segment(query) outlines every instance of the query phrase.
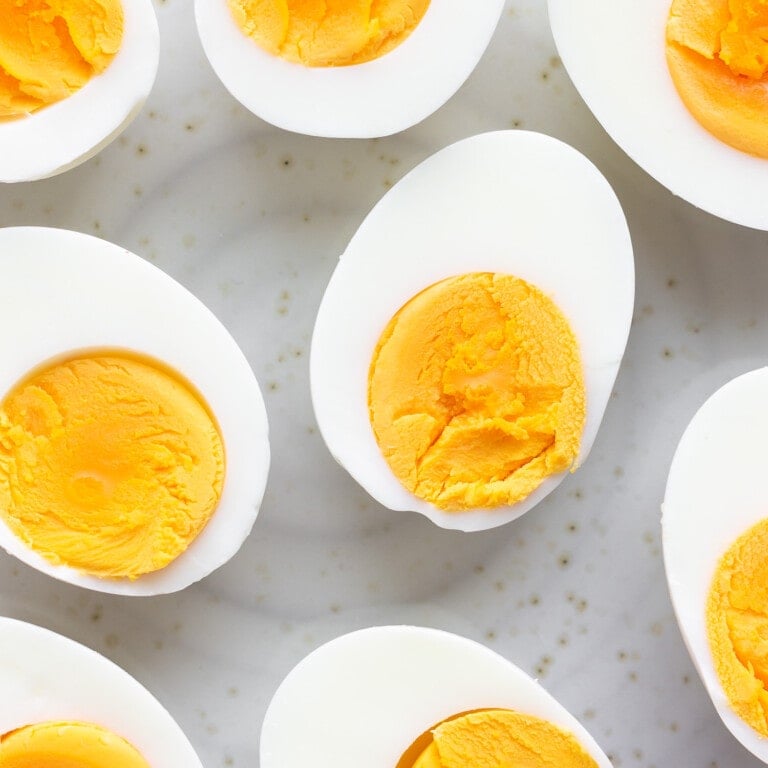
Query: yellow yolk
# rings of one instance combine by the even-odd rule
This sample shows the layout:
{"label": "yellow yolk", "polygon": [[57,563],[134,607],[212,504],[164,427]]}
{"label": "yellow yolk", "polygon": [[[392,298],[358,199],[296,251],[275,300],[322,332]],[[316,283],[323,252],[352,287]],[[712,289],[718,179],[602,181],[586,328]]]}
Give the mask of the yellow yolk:
{"label": "yellow yolk", "polygon": [[768,608],[768,519],[756,525],[736,540],[720,561],[711,588],[707,604],[707,630],[711,652],[718,677],[731,706],[742,719],[763,736],[768,738]]}
{"label": "yellow yolk", "polygon": [[768,158],[768,0],[673,0],[667,25],[667,61],[674,84],[686,107],[705,128],[722,141],[738,149],[760,157]]}
{"label": "yellow yolk", "polygon": [[0,737],[0,768],[151,768],[135,748],[124,739],[108,730],[96,725],[77,722],[49,722],[22,727]]}
{"label": "yellow yolk", "polygon": [[224,450],[219,432],[205,405],[181,378],[151,361],[117,354],[71,359],[36,372],[15,387],[0,404],[0,514],[18,537],[47,559],[99,577],[135,577],[163,568],[184,552],[214,512],[223,488]]}
{"label": "yellow yolk", "polygon": [[370,368],[368,399],[371,423],[379,446],[394,474],[409,491],[445,510],[460,510],[514,504],[529,495],[546,477],[572,467],[578,454],[585,417],[585,392],[579,349],[567,321],[552,301],[533,286],[515,276],[475,273],[442,280],[414,297],[392,319],[379,340]]}
{"label": "yellow yolk", "polygon": [[386,53],[404,41],[422,19],[431,0],[228,0],[230,8],[239,26],[265,50],[290,61],[314,67],[353,65],[372,60]]}
{"label": "yellow yolk", "polygon": [[477,710],[445,721],[423,736],[405,754],[396,768],[498,768],[502,766],[524,766],[528,768],[597,768],[597,764],[578,742],[573,735],[542,719],[508,710]]}

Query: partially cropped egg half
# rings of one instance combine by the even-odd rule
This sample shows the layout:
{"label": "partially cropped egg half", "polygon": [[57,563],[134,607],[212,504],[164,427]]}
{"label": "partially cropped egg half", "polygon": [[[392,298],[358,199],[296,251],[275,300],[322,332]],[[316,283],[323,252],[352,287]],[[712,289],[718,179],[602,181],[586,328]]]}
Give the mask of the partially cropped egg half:
{"label": "partially cropped egg half", "polygon": [[610,762],[581,724],[529,676],[506,659],[475,642],[440,630],[409,626],[383,626],[356,631],[326,643],[301,661],[282,682],[268,707],[262,727],[260,750],[261,768],[296,768],[307,765],[323,768],[455,768],[494,768],[521,764],[531,768],[609,768]]}
{"label": "partially cropped egg half", "polygon": [[671,465],[663,506],[663,541],[665,566],[670,593],[684,640],[719,716],[735,737],[756,756],[768,764],[768,535],[768,491],[763,480],[765,473],[765,435],[768,430],[768,367],[742,375],[721,387],[698,411],[684,433]]}
{"label": "partially cropped egg half", "polygon": [[390,190],[362,223],[335,269],[318,312],[311,349],[311,390],[318,424],[331,453],[376,500],[390,509],[418,511],[442,527],[471,531],[494,527],[520,516],[548,494],[587,457],[598,430],[626,344],[634,301],[634,270],[631,242],[621,207],[607,182],[584,156],[553,138],[527,132],[501,131],[462,140],[426,160]]}
{"label": "partially cropped egg half", "polygon": [[69,639],[36,626],[0,616],[0,739],[0,768],[61,768],[65,767],[114,768],[202,768],[201,762],[187,739],[172,717],[152,695],[126,672],[99,654]]}
{"label": "partially cropped egg half", "polygon": [[571,79],[593,113],[613,139],[643,169],[674,193],[696,206],[726,220],[760,229],[768,229],[768,121],[768,45],[764,31],[768,18],[768,3],[761,0],[583,0],[549,0],[549,14],[557,48]]}
{"label": "partially cropped egg half", "polygon": [[197,24],[205,53],[225,87],[250,111],[276,126],[299,133],[334,138],[370,138],[393,134],[420,122],[444,104],[470,75],[487,47],[504,6],[503,0],[484,0],[469,7],[463,0],[341,0],[331,3],[305,3],[289,0],[266,3],[250,0],[195,0]]}
{"label": "partially cropped egg half", "polygon": [[0,229],[0,323],[9,330],[0,342],[0,546],[26,563],[61,580],[99,591],[138,596],[176,591],[200,579],[232,557],[250,531],[264,493],[269,462],[267,418],[261,392],[251,368],[231,335],[202,303],[162,271],[114,244],[75,232],[42,228]]}
{"label": "partially cropped egg half", "polygon": [[27,181],[49,177],[80,164],[111,142],[139,112],[153,85],[159,61],[159,37],[156,17],[150,0],[0,0],[0,182]]}

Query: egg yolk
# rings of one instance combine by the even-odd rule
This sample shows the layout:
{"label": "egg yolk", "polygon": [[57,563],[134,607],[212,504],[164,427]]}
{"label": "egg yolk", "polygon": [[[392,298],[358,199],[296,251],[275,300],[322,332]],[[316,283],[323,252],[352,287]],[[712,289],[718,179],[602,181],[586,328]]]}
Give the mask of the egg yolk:
{"label": "egg yolk", "polygon": [[585,391],[579,350],[569,324],[555,304],[537,288],[514,276],[488,273],[473,273],[445,279],[421,292],[398,311],[381,335],[370,366],[368,400],[371,424],[380,449],[396,477],[412,493],[447,511],[512,505],[529,495],[546,477],[572,467],[578,455],[585,418]]}
{"label": "egg yolk", "polygon": [[455,716],[441,723],[418,739],[403,755],[396,768],[496,768],[502,766],[524,766],[528,768],[597,768],[597,764],[572,735],[551,723],[533,716],[509,710],[479,710]]}
{"label": "egg yolk", "polygon": [[92,724],[77,722],[48,722],[22,727],[0,737],[0,768],[151,768],[136,749],[123,738],[102,727]]}
{"label": "egg yolk", "polygon": [[358,64],[380,57],[404,41],[419,23],[427,10],[430,0],[228,0],[229,6],[240,28],[268,52],[293,62],[313,67],[340,66]]}
{"label": "egg yolk", "polygon": [[100,577],[136,577],[165,567],[186,550],[213,514],[222,491],[224,471],[224,448],[216,424],[204,403],[178,375],[150,360],[119,353],[74,358],[37,371],[17,385],[0,404],[0,515],[16,535],[46,559]]}
{"label": "egg yolk", "polygon": [[740,150],[768,159],[768,0],[673,0],[666,30],[666,48],[667,60],[672,79],[685,105],[701,125],[722,141]]}
{"label": "egg yolk", "polygon": [[768,612],[768,520],[763,520],[737,539],[719,562],[710,590],[707,605],[707,634],[716,672],[731,706],[738,716],[764,737],[768,736]]}

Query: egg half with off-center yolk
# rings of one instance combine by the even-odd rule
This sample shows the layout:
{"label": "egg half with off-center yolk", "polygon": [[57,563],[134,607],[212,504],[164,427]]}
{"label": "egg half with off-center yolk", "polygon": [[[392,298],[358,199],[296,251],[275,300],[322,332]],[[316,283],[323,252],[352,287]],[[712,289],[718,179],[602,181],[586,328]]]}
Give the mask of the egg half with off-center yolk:
{"label": "egg half with off-center yolk", "polygon": [[127,673],[99,654],[71,640],[36,626],[0,616],[0,731],[0,768],[170,768],[202,768],[201,762],[187,739],[172,717],[154,697]]}
{"label": "egg half with off-center yolk", "polygon": [[634,271],[631,243],[621,207],[607,182],[586,158],[557,140],[539,134],[509,131],[479,135],[454,144],[421,164],[385,195],[358,229],[333,274],[320,306],[313,336],[310,367],[312,396],[319,427],[331,453],[375,499],[390,509],[418,511],[442,527],[471,531],[498,526],[523,514],[555,488],[569,472],[585,460],[595,438],[625,348],[634,300]]}
{"label": "egg half with off-center yolk", "polygon": [[26,563],[56,578],[96,590],[121,594],[146,595],[176,591],[202,578],[233,556],[253,526],[264,492],[269,463],[268,429],[264,403],[254,374],[233,338],[207,308],[171,278],[138,257],[106,241],[74,232],[41,228],[0,228],[0,322],[15,330],[0,339],[0,458],[0,546]]}
{"label": "egg half with off-center yolk", "polygon": [[360,630],[328,642],[299,662],[280,685],[267,710],[261,731],[260,768],[296,768],[307,765],[323,768],[453,768],[496,768],[501,765],[524,765],[533,768],[609,768],[611,763],[584,728],[535,681],[506,659],[475,642],[446,632],[411,626],[388,626]]}

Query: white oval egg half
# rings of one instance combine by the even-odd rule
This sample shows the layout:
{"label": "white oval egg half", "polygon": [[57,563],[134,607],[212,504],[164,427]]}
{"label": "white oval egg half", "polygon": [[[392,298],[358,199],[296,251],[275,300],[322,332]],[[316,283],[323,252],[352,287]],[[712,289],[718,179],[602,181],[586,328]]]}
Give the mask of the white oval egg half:
{"label": "white oval egg half", "polygon": [[567,472],[547,477],[531,495],[514,505],[487,510],[448,513],[408,492],[393,474],[380,451],[369,418],[367,395],[369,365],[379,337],[395,313],[418,292],[447,277],[472,272],[495,272],[515,275],[538,287],[556,303],[569,322],[580,347],[586,387],[586,419],[578,462],[584,462],[597,434],[626,345],[634,303],[634,266],[630,236],[620,204],[606,180],[582,154],[557,140],[540,134],[518,131],[503,131],[471,137],[450,146],[422,163],[394,186],[369,213],[340,259],[321,302],[313,335],[310,366],[312,398],[319,427],[332,456],[379,502],[389,509],[419,511],[441,527],[469,531],[488,529],[517,518],[541,500],[562,481]]}
{"label": "white oval egg half", "polygon": [[444,631],[410,626],[385,626],[359,630],[326,643],[301,661],[282,682],[268,707],[261,731],[260,768],[296,768],[309,765],[319,768],[396,768],[401,757],[419,736],[445,719],[476,709],[510,709],[546,720],[572,735],[601,768],[610,768],[611,763],[581,724],[535,681],[508,660],[476,642]]}
{"label": "white oval egg half", "polygon": [[202,768],[202,764],[183,732],[168,712],[148,691],[126,672],[96,652],[56,633],[21,621],[0,616],[0,736],[21,727],[51,721],[77,721],[100,725],[129,741],[153,768]]}
{"label": "white oval egg half", "polygon": [[739,537],[768,515],[768,492],[764,480],[766,469],[765,435],[768,431],[768,367],[742,375],[726,384],[707,400],[691,421],[680,442],[671,465],[663,506],[662,520],[664,561],[671,598],[682,634],[692,659],[720,717],[731,732],[749,751],[768,764],[768,741],[755,731],[734,712],[720,683],[709,646],[706,624],[706,608],[709,591],[720,559]]}
{"label": "white oval egg half", "polygon": [[87,160],[115,139],[140,111],[154,83],[159,61],[159,34],[157,21],[151,0],[121,0],[124,13],[123,37],[120,49],[104,72],[91,78],[84,86],[67,98],[38,110],[25,117],[11,120],[0,120],[0,182],[29,181],[49,177],[67,170]]}
{"label": "white oval egg half", "polygon": [[218,507],[200,534],[179,557],[163,569],[132,580],[100,578],[48,562],[22,542],[0,518],[0,546],[29,565],[60,580],[98,591],[129,595],[150,595],[178,591],[210,573],[235,555],[255,521],[265,489],[269,460],[267,415],[259,386],[245,357],[227,330],[197,298],[162,271],[126,250],[104,240],[71,231],[32,227],[0,229],[0,327],[13,330],[0,335],[0,398],[39,365],[81,351],[121,349],[154,358],[176,370],[198,390],[217,421],[224,444],[226,466],[224,486]]}
{"label": "white oval egg half", "polygon": [[768,229],[768,160],[757,158],[726,145],[701,126],[685,107],[674,86],[666,64],[665,33],[671,0],[548,0],[550,20],[558,52],[571,79],[589,108],[615,142],[643,169],[673,193],[705,211],[732,222],[759,229]]}
{"label": "white oval egg half", "polygon": [[370,138],[391,135],[422,121],[445,103],[468,78],[488,46],[504,6],[504,0],[488,0],[468,6],[466,0],[432,0],[422,20],[408,37],[393,50],[378,58],[361,64],[337,67],[310,67],[290,62],[266,52],[240,29],[225,0],[194,0],[197,26],[206,55],[219,78],[232,95],[253,113],[275,126],[302,134],[336,138]]}

